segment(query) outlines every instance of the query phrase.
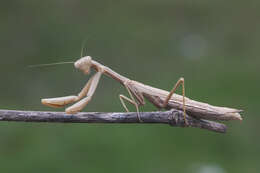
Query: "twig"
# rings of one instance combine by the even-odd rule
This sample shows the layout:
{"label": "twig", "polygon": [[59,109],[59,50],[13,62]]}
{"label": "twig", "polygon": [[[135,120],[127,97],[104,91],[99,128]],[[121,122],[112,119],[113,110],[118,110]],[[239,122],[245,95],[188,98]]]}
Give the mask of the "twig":
{"label": "twig", "polygon": [[129,112],[124,113],[114,112],[113,113],[107,112],[83,112],[72,115],[65,114],[64,112],[53,112],[31,111],[9,110],[0,110],[0,121],[7,121],[30,122],[48,122],[69,123],[155,123],[168,124],[172,126],[181,127],[195,127],[217,132],[224,133],[226,132],[226,126],[223,124],[211,121],[199,119],[196,119],[192,117],[187,115],[187,121],[189,126],[186,126],[184,120],[183,112],[173,109],[169,111],[149,112],[140,112],[140,116],[143,122],[139,122],[137,117],[137,113],[133,112]]}

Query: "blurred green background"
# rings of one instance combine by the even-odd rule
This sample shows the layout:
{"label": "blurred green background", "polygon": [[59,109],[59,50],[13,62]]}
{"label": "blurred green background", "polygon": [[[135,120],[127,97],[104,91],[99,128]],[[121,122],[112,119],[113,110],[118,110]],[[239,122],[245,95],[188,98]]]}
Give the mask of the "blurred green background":
{"label": "blurred green background", "polygon": [[[186,81],[186,95],[191,98],[217,105],[244,109],[243,122],[234,121],[226,123],[229,127],[227,135],[191,128],[175,128],[165,125],[68,124],[26,123],[0,122],[0,171],[4,173],[15,172],[61,172],[65,173],[74,172],[144,172],[155,173],[159,172],[226,173],[259,172],[260,165],[259,112],[259,95],[260,82],[259,78],[260,58],[260,2],[255,0],[250,1],[158,0],[93,1],[75,0],[2,0],[0,8],[0,80],[0,109],[64,111],[65,110],[48,108],[40,104],[40,98],[63,96],[78,93],[89,77],[74,69],[72,64],[49,67],[28,68],[28,65],[77,60],[80,56],[82,40],[86,39],[87,54],[118,72],[132,79],[163,89],[169,90],[182,75]],[[103,76],[93,99],[83,111],[124,111],[118,98],[118,94],[128,94],[123,87],[111,79]],[[157,109],[148,103],[140,111],[152,111]]]}

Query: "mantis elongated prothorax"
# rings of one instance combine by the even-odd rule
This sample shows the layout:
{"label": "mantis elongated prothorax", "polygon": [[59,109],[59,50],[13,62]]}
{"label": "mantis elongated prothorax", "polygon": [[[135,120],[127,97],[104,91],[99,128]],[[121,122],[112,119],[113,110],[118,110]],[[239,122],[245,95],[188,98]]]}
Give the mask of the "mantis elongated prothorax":
{"label": "mantis elongated prothorax", "polygon": [[[137,112],[139,112],[139,106],[145,105],[145,98],[156,106],[160,109],[162,108],[169,109],[173,108],[183,110],[185,116],[186,112],[193,117],[206,119],[213,120],[242,120],[242,119],[239,113],[241,110],[230,108],[213,106],[206,103],[195,101],[185,97],[184,78],[180,78],[173,88],[170,92],[160,89],[149,86],[133,80],[131,80],[119,74],[107,67],[95,61],[89,56],[86,56],[81,58],[74,63],[75,68],[79,69],[85,74],[89,74],[91,68],[95,69],[96,73],[92,76],[78,95],[74,95],[70,96],[54,98],[42,99],[42,104],[52,107],[62,107],[68,104],[76,102],[75,104],[71,106],[66,109],[66,113],[70,114],[74,114],[82,110],[89,102],[93,96],[99,81],[102,74],[104,74],[114,79],[122,84],[127,90],[129,94],[130,98],[123,95],[119,95],[119,98],[122,104],[126,111],[129,111],[124,101],[127,101],[132,104],[136,107]],[[179,85],[183,86],[182,87],[182,96],[174,93]],[[138,113],[138,121],[142,121]],[[184,119],[187,125],[186,119],[184,115]]]}

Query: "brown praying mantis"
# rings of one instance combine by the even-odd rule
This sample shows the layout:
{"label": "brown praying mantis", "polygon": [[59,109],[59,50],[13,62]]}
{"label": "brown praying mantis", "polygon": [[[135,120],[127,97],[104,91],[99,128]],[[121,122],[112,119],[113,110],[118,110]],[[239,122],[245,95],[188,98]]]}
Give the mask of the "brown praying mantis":
{"label": "brown praying mantis", "polygon": [[[184,114],[184,120],[186,125],[188,125],[186,118],[186,113],[194,117],[199,119],[218,120],[242,120],[242,119],[239,113],[241,110],[231,108],[214,106],[210,105],[206,103],[195,101],[186,97],[185,98],[185,93],[184,78],[180,78],[174,86],[170,92],[147,85],[140,82],[135,81],[125,77],[117,73],[108,67],[105,66],[96,61],[92,60],[91,56],[86,56],[81,58],[74,63],[75,68],[79,69],[85,74],[89,74],[91,68],[93,68],[96,72],[89,80],[81,91],[78,95],[69,96],[43,99],[41,100],[42,104],[52,107],[62,107],[68,104],[76,102],[75,104],[69,107],[65,110],[67,114],[75,114],[83,109],[91,100],[99,82],[101,75],[104,74],[114,79],[120,83],[125,87],[129,94],[130,98],[123,95],[119,95],[119,98],[124,108],[127,112],[129,111],[125,103],[127,101],[135,106],[137,113],[139,121],[142,122],[142,120],[139,114],[139,106],[145,105],[145,98],[152,103],[158,108],[172,109],[173,108],[183,110]],[[182,87],[182,96],[175,93],[176,89],[181,85]]]}

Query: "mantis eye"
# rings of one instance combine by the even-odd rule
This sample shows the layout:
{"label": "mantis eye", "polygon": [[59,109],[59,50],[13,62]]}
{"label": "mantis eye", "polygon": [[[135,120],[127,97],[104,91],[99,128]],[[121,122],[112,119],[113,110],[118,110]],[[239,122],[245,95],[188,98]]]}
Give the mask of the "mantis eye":
{"label": "mantis eye", "polygon": [[91,60],[93,59],[89,56],[85,56],[87,57],[84,57],[75,62],[74,66],[76,66],[74,67],[80,70],[84,72],[82,73],[88,74],[90,70],[90,68],[92,64]]}

